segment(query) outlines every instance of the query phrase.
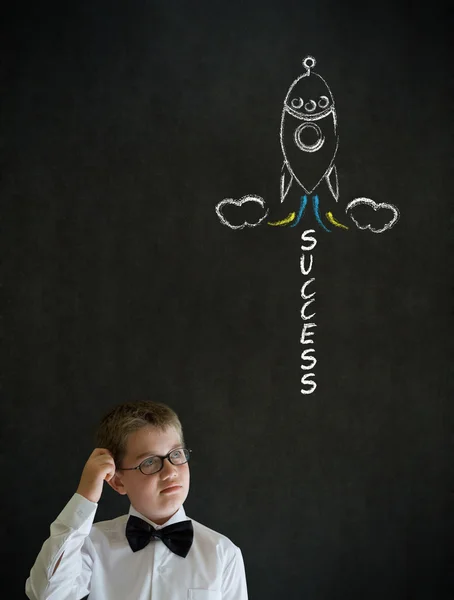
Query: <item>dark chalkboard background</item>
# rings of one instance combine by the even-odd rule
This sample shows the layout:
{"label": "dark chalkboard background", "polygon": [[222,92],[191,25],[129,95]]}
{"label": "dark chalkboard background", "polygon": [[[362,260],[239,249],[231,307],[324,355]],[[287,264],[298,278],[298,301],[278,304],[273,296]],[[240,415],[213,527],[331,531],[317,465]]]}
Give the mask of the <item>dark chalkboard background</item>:
{"label": "dark chalkboard background", "polygon": [[[165,401],[179,412],[193,456],[191,492],[185,508],[191,516],[231,537],[243,549],[251,600],[445,599],[454,597],[452,552],[454,532],[452,418],[453,295],[452,138],[453,68],[447,57],[453,22],[442,4],[311,2],[125,2],[97,0],[59,4],[13,5],[2,23],[1,162],[3,273],[2,494],[4,538],[2,565],[13,586],[7,598],[23,598],[24,581],[53,520],[76,489],[98,419],[116,402],[147,398]],[[402,217],[394,228],[379,235],[359,230],[324,232],[317,228],[313,272],[316,294],[316,393],[301,395],[300,234],[312,224],[309,218],[293,229],[262,227],[234,231],[220,224],[213,207],[223,198],[257,194],[276,207],[282,158],[278,135],[282,103],[290,83],[302,72],[301,60],[312,53],[337,102],[340,142],[337,161],[342,205],[360,195],[398,205]],[[128,504],[107,489],[96,520],[127,512]]]}

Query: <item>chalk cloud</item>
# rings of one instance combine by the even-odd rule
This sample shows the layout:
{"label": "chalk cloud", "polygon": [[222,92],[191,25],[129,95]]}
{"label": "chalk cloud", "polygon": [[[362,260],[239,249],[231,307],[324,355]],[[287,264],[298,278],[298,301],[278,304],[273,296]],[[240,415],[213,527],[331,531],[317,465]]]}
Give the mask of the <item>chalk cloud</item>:
{"label": "chalk cloud", "polygon": [[[242,229],[246,227],[256,227],[265,219],[268,214],[268,208],[265,209],[265,201],[260,196],[254,195],[247,195],[237,200],[228,197],[218,203],[215,208],[217,216],[223,225],[235,230]],[[225,207],[235,207],[250,206],[256,203],[261,209],[265,211],[256,221],[252,222],[243,220],[241,224],[237,225],[233,224],[231,217],[228,219],[224,212]]]}
{"label": "chalk cloud", "polygon": [[[369,230],[374,233],[382,233],[387,230],[392,228],[397,222],[400,216],[398,208],[394,205],[389,203],[377,203],[369,198],[361,197],[353,200],[346,207],[346,212],[358,228],[362,230]],[[387,219],[382,226],[378,228],[373,226],[368,222],[364,224],[364,213],[360,223],[358,215],[358,207],[367,206],[371,208],[376,212],[380,211],[382,219]],[[392,216],[390,217],[389,211],[391,211]]]}

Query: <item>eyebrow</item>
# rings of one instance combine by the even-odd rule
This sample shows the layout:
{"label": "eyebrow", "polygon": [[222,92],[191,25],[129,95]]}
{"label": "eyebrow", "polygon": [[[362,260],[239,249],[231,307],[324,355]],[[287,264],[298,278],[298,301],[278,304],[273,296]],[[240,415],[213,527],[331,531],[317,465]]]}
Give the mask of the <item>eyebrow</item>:
{"label": "eyebrow", "polygon": [[[136,456],[135,460],[139,460],[139,459],[147,457],[156,456],[157,454],[156,452],[152,452],[148,451],[150,452],[145,452],[137,456]],[[181,443],[180,441],[179,443],[171,447],[170,452],[175,449],[182,447],[183,447]]]}

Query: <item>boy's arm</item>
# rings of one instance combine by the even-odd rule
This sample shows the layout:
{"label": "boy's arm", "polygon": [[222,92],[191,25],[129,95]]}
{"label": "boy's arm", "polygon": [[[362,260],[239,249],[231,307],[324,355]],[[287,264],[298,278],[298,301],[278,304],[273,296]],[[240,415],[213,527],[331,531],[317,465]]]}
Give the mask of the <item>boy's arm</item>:
{"label": "boy's arm", "polygon": [[222,600],[248,600],[247,586],[244,565],[241,550],[237,547],[235,547],[235,554],[225,569],[222,578]]}
{"label": "boy's arm", "polygon": [[26,584],[26,594],[30,600],[79,600],[89,593],[94,553],[94,548],[89,536],[98,503],[102,493],[104,481],[110,481],[115,476],[116,468],[112,453],[106,448],[95,448],[91,454],[84,467],[77,491],[51,527],[51,535],[44,544],[36,560]]}
{"label": "boy's arm", "polygon": [[98,505],[76,493],[50,527],[50,537],[45,541],[26,582],[26,595],[31,600],[45,600],[49,598],[53,600],[79,600],[89,594],[94,551],[92,543],[88,535],[91,529],[96,511]]}

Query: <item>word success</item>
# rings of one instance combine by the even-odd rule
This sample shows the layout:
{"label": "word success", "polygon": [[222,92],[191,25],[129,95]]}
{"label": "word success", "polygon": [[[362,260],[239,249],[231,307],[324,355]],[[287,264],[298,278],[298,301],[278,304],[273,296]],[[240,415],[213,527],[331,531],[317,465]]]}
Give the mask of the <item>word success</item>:
{"label": "word success", "polygon": [[[300,342],[302,346],[307,346],[313,344],[314,331],[310,330],[317,326],[312,320],[315,316],[315,312],[308,314],[311,304],[315,302],[315,291],[309,292],[310,285],[315,281],[315,277],[310,277],[303,282],[301,289],[301,297],[303,301],[303,305],[301,309],[301,318],[303,322]],[[313,347],[304,348],[301,355],[302,363],[300,368],[304,371],[312,371],[310,372],[305,372],[301,379],[303,386],[301,393],[307,395],[313,393],[317,386],[313,370],[317,362],[315,355],[315,348]],[[309,254],[315,247],[318,241],[312,235],[316,231],[310,229],[303,232],[301,236],[302,242],[301,248],[302,252],[300,260],[300,266],[301,274],[306,277],[311,273],[313,262],[313,255]]]}

